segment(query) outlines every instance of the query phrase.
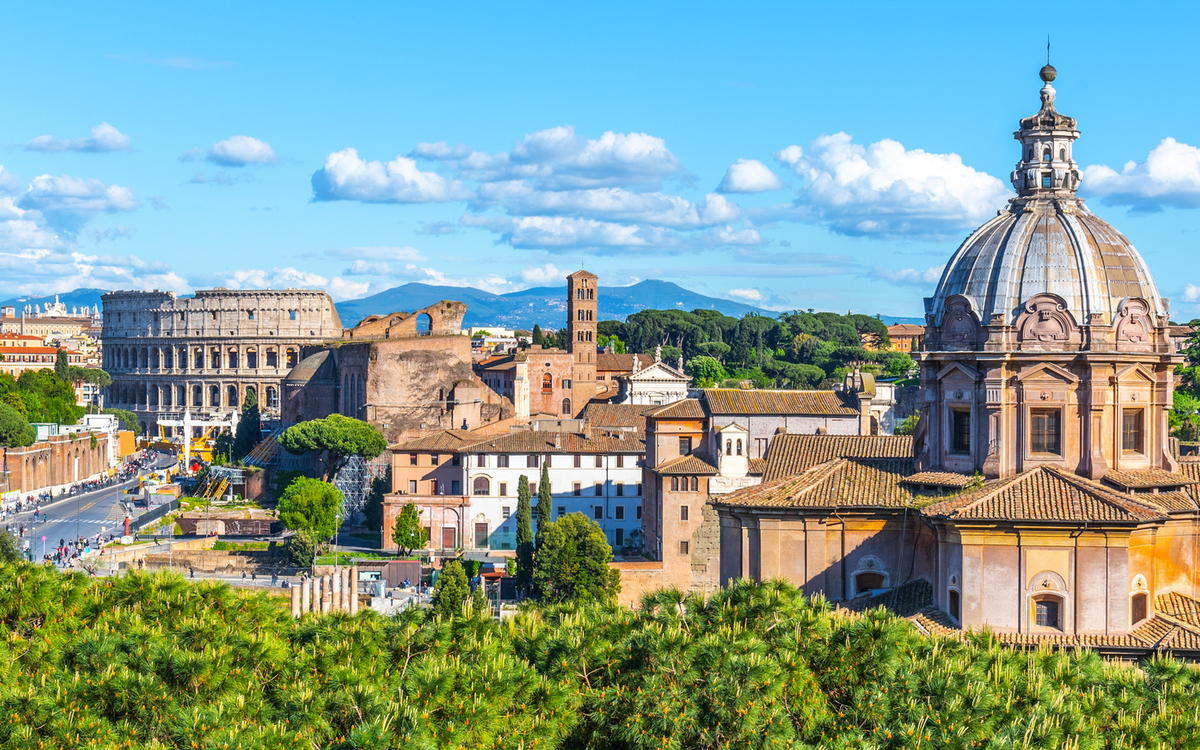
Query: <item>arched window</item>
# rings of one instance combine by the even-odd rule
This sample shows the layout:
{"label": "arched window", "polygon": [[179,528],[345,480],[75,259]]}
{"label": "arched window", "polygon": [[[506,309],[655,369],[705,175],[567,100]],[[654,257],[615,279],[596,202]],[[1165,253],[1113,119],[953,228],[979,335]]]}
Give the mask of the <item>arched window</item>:
{"label": "arched window", "polygon": [[727,438],[725,445],[725,455],[732,455],[732,440]]}
{"label": "arched window", "polygon": [[948,608],[950,616],[956,620],[960,620],[960,593],[956,590],[951,589],[948,593]]}
{"label": "arched window", "polygon": [[690,478],[690,491],[695,492],[699,491],[698,481],[698,477],[694,476]]}
{"label": "arched window", "polygon": [[1043,155],[1043,161],[1048,162],[1052,161],[1052,154],[1050,148],[1045,148]]}
{"label": "arched window", "polygon": [[679,491],[679,477],[673,476],[671,479],[671,491]]}
{"label": "arched window", "polygon": [[473,482],[473,495],[483,495],[485,496],[490,494],[490,480],[486,477],[476,477]]}
{"label": "arched window", "polygon": [[218,386],[214,385],[210,389],[210,401],[209,405],[213,407],[220,407],[220,391]]}
{"label": "arched window", "polygon": [[196,349],[194,352],[194,369],[203,369],[204,363],[204,357],[202,349]]}
{"label": "arched window", "polygon": [[235,369],[239,366],[238,363],[239,362],[238,351],[235,349],[230,349],[228,352],[228,367],[231,369]]}
{"label": "arched window", "polygon": [[429,335],[432,333],[433,325],[431,316],[427,313],[421,313],[418,317],[416,323],[417,335]]}
{"label": "arched window", "polygon": [[201,386],[195,385],[192,389],[192,401],[191,406],[196,407],[203,407],[203,395]]}
{"label": "arched window", "polygon": [[269,349],[266,353],[266,367],[271,368],[276,368],[278,359],[276,349]]}
{"label": "arched window", "polygon": [[1052,595],[1044,595],[1033,598],[1033,612],[1035,624],[1040,627],[1061,629],[1062,600],[1058,596]]}
{"label": "arched window", "polygon": [[1148,611],[1148,595],[1144,592],[1136,592],[1131,598],[1131,626],[1136,624],[1146,619]]}
{"label": "arched window", "polygon": [[1065,153],[1065,149],[1060,149],[1059,158],[1060,161],[1066,161]]}
{"label": "arched window", "polygon": [[553,388],[553,376],[549,373],[544,373],[542,380],[542,389],[543,393],[547,393],[552,392]]}
{"label": "arched window", "polygon": [[743,455],[743,447],[742,440],[738,439],[736,443],[736,455],[739,456]]}
{"label": "arched window", "polygon": [[571,400],[568,398],[564,398],[562,401],[562,415],[572,415]]}
{"label": "arched window", "polygon": [[279,409],[278,398],[278,394],[277,389],[273,386],[267,386],[266,391],[267,408],[272,409]]}
{"label": "arched window", "polygon": [[858,595],[872,590],[884,588],[886,585],[886,580],[883,574],[875,572],[862,572],[855,575],[855,590]]}
{"label": "arched window", "polygon": [[227,398],[226,405],[232,407],[237,407],[239,404],[239,400],[237,388],[234,384],[227,387]]}
{"label": "arched window", "polygon": [[286,365],[288,368],[292,368],[296,366],[297,358],[297,351],[293,348],[288,348],[286,351]]}
{"label": "arched window", "polygon": [[257,351],[253,349],[247,351],[246,366],[251,369],[256,369],[258,366]]}

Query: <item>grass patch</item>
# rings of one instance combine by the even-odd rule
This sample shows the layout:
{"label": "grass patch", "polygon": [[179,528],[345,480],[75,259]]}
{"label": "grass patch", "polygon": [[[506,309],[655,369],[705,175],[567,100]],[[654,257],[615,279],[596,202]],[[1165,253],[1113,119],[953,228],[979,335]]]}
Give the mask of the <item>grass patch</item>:
{"label": "grass patch", "polygon": [[211,549],[218,551],[235,551],[258,550],[266,550],[270,548],[270,542],[246,542],[242,543],[225,541],[216,541]]}
{"label": "grass patch", "polygon": [[[396,556],[388,554],[353,552],[338,552],[336,557],[339,562],[344,562],[353,558],[375,560],[386,560],[391,561],[399,559]],[[331,565],[335,564],[335,557],[333,553],[319,556],[316,562],[317,565]]]}

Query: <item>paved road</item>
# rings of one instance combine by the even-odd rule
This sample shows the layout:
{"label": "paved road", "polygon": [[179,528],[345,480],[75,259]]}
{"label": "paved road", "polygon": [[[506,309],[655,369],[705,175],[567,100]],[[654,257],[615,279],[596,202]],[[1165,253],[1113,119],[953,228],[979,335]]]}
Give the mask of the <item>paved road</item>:
{"label": "paved road", "polygon": [[[33,521],[33,512],[26,512],[10,517],[8,523],[24,524],[26,528],[25,540],[29,540],[35,559],[41,559],[43,552],[42,536],[46,536],[45,551],[50,553],[57,546],[60,539],[71,540],[81,537],[92,537],[103,530],[109,534],[123,534],[123,521],[125,513],[120,501],[125,497],[124,490],[126,486],[136,486],[137,479],[133,479],[124,484],[115,484],[99,490],[75,495],[43,507],[49,518],[48,522]],[[171,459],[161,455],[154,463],[154,469],[171,464]],[[143,469],[141,474],[148,473],[149,469]]]}

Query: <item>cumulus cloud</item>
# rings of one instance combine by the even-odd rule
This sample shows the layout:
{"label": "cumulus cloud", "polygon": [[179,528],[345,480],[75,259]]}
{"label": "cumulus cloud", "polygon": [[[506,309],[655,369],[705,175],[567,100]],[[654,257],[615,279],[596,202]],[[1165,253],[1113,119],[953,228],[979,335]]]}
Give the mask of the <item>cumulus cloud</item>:
{"label": "cumulus cloud", "polygon": [[205,158],[209,161],[222,166],[233,167],[240,167],[250,165],[273,165],[278,163],[278,157],[269,143],[253,137],[242,135],[238,135],[215,143],[208,151]]}
{"label": "cumulus cloud", "polygon": [[850,134],[839,133],[820,137],[811,143],[807,155],[801,147],[792,145],[774,154],[777,160],[805,181],[790,212],[774,212],[774,218],[787,218],[824,224],[837,233],[851,235],[944,238],[985,222],[1012,194],[997,178],[963,164],[958,154],[933,154],[919,149],[907,150],[895,140],[885,139],[866,147],[853,143]]}
{"label": "cumulus cloud", "polygon": [[544,286],[557,284],[565,281],[566,273],[551,263],[548,263],[540,267],[526,267],[519,274],[521,280],[530,285],[535,286]]}
{"label": "cumulus cloud", "polygon": [[364,296],[369,292],[370,286],[369,282],[357,282],[348,280],[338,277],[334,277],[330,282],[328,289],[329,294],[336,300],[342,300],[358,298]]}
{"label": "cumulus cloud", "polygon": [[318,274],[290,267],[277,267],[269,269],[238,269],[221,275],[222,285],[232,289],[265,289],[302,288],[323,289],[329,284],[329,279]]}
{"label": "cumulus cloud", "polygon": [[889,269],[879,266],[873,266],[867,277],[889,282],[893,284],[925,287],[937,283],[940,279],[943,269],[938,266],[928,268],[923,271],[916,269]]}
{"label": "cumulus cloud", "polygon": [[1145,161],[1140,164],[1132,160],[1126,163],[1119,173],[1106,165],[1092,165],[1084,169],[1082,187],[1086,194],[1102,198],[1105,203],[1112,205],[1126,205],[1139,212],[1156,212],[1165,207],[1190,208],[1200,207],[1200,149],[1167,137],[1150,151]]}
{"label": "cumulus cloud", "polygon": [[18,191],[18,181],[15,175],[0,165],[0,195],[11,194]]}
{"label": "cumulus cloud", "polygon": [[127,226],[116,225],[105,227],[97,227],[90,232],[92,236],[98,243],[105,240],[114,241],[118,239],[128,239],[132,237],[133,229]]}
{"label": "cumulus cloud", "polygon": [[751,159],[739,159],[730,166],[717,190],[723,193],[755,193],[776,190],[782,188],[782,183],[776,174],[760,161]]}
{"label": "cumulus cloud", "polygon": [[728,294],[732,296],[751,301],[759,301],[763,300],[764,296],[761,292],[753,288],[743,288],[739,289],[729,289]]}
{"label": "cumulus cloud", "polygon": [[417,233],[435,236],[439,236],[458,233],[461,231],[457,225],[453,223],[445,221],[439,221],[423,224],[417,231]]}
{"label": "cumulus cloud", "polygon": [[92,128],[90,138],[57,139],[49,135],[42,135],[25,144],[24,149],[28,151],[55,152],[72,151],[97,153],[124,150],[129,148],[130,138],[108,123],[104,122]]}
{"label": "cumulus cloud", "polygon": [[688,229],[712,226],[741,218],[741,209],[718,193],[709,193],[701,204],[694,204],[680,197],[657,192],[639,193],[620,188],[601,188],[586,190],[546,191],[536,189],[527,181],[508,181],[481,185],[478,193],[479,206],[498,205],[514,216],[553,216],[562,215],[630,223],[639,223]]}
{"label": "cumulus cloud", "polygon": [[1200,302],[1200,286],[1190,284],[1186,284],[1182,297],[1185,302],[1193,303]]}
{"label": "cumulus cloud", "polygon": [[108,185],[97,179],[84,179],[65,175],[58,177],[42,175],[35,178],[19,202],[21,208],[38,210],[55,228],[74,234],[86,222],[101,213],[112,213],[132,211],[139,206],[133,190],[117,185]]}
{"label": "cumulus cloud", "polygon": [[418,169],[414,159],[400,156],[387,163],[361,160],[355,148],[348,148],[328,155],[323,168],[315,172],[311,180],[315,201],[354,200],[365,202],[410,203],[443,202],[469,199],[473,194],[460,181],[448,179],[434,172],[425,172]]}

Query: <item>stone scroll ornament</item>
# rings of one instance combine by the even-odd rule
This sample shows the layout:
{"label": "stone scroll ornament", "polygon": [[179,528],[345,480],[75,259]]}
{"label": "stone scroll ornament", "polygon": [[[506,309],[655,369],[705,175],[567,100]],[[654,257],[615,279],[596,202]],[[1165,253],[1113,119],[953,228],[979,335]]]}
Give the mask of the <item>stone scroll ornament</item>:
{"label": "stone scroll ornament", "polygon": [[1064,301],[1055,295],[1039,294],[1030,299],[1023,307],[1023,311],[1017,321],[1018,341],[1024,345],[1033,345],[1039,348],[1065,348],[1069,343],[1079,341],[1079,330]]}
{"label": "stone scroll ornament", "polygon": [[954,296],[947,301],[942,333],[943,345],[950,350],[974,348],[978,337],[979,324],[968,300],[961,296]]}
{"label": "stone scroll ornament", "polygon": [[1121,304],[1117,318],[1116,331],[1116,339],[1119,349],[1127,351],[1148,351],[1151,345],[1152,337],[1152,320],[1147,302],[1140,298],[1125,299]]}

